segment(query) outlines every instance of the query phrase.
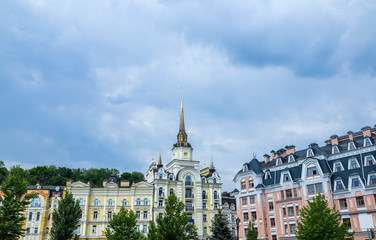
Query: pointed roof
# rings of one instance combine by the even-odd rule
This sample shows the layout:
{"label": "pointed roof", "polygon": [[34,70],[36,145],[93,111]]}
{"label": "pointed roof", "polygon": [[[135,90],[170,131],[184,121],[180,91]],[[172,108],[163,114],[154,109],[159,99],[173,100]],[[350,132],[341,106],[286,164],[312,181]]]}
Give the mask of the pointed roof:
{"label": "pointed roof", "polygon": [[161,158],[161,152],[159,155],[158,165],[157,166],[158,168],[163,167],[162,161]]}
{"label": "pointed roof", "polygon": [[179,126],[179,131],[177,137],[177,143],[172,146],[177,147],[191,147],[190,143],[188,143],[187,139],[187,135],[185,131],[184,115],[183,104],[183,100],[181,99],[180,117]]}
{"label": "pointed roof", "polygon": [[211,171],[211,173],[215,171],[215,169],[213,161],[213,155],[211,158],[211,162],[209,170],[210,173]]}

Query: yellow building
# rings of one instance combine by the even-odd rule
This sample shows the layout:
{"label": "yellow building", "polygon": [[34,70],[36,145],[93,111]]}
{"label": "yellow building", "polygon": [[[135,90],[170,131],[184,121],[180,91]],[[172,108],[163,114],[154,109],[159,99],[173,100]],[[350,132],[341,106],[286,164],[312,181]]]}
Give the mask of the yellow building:
{"label": "yellow building", "polygon": [[82,213],[82,217],[77,232],[80,235],[80,239],[84,239],[88,240],[95,239],[105,239],[105,233],[109,220],[112,218],[113,214],[118,212],[123,205],[127,209],[132,210],[136,213],[137,219],[137,227],[139,231],[147,232],[149,223],[152,218],[152,206],[153,188],[152,184],[143,181],[130,186],[129,181],[122,181],[119,185],[116,178],[113,174],[109,180],[104,182],[102,187],[92,187],[88,184],[79,181],[66,186],[67,190],[72,193],[74,198],[80,202]]}
{"label": "yellow building", "polygon": [[29,186],[27,190],[27,194],[36,194],[36,196],[31,202],[25,213],[26,217],[25,228],[25,236],[20,239],[27,240],[46,240],[50,239],[50,231],[52,224],[52,214],[54,209],[58,207],[58,202],[64,195],[64,187],[58,186],[41,186],[38,184],[35,186]]}

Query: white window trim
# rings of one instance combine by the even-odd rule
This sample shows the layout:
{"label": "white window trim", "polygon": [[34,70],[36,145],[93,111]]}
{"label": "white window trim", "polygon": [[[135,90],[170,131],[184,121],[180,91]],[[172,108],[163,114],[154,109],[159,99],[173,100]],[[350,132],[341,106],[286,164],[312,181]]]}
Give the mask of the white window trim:
{"label": "white window trim", "polygon": [[360,186],[355,188],[359,188],[362,187],[364,190],[364,185],[362,180],[359,175],[353,175],[355,176],[350,176],[349,179],[348,186],[349,184],[348,188],[350,192],[352,189],[352,180],[356,178],[358,178],[361,186]]}
{"label": "white window trim", "polygon": [[373,166],[374,165],[376,165],[376,161],[373,155],[368,155],[364,156],[364,166],[370,166],[368,165],[367,164],[366,158],[368,157],[372,157]]}
{"label": "white window trim", "polygon": [[344,168],[341,162],[342,161],[337,161],[333,163],[333,172],[338,172],[336,169],[336,164],[338,164],[339,162],[341,169],[341,171],[344,171]]}
{"label": "white window trim", "polygon": [[338,179],[340,180],[335,180],[334,185],[334,191],[335,191],[339,190],[337,188],[337,183],[340,182],[342,183],[343,189],[339,189],[342,190],[346,190],[346,187],[343,182],[342,179]]}
{"label": "white window trim", "polygon": [[[288,171],[282,171],[281,173],[281,177],[280,182],[281,184],[289,182],[292,182],[292,178],[290,172]],[[291,180],[285,181],[284,180],[284,175],[287,174],[288,174],[290,179]]]}
{"label": "white window trim", "polygon": [[[349,170],[354,169],[360,168],[360,165],[357,159],[355,158],[350,158],[348,161],[348,168]],[[357,164],[357,168],[351,168],[351,164],[352,160],[355,160]]]}
{"label": "white window trim", "polygon": [[376,186],[376,184],[372,185],[370,183],[371,176],[376,176],[376,173],[370,173],[372,174],[368,174],[367,185],[368,186]]}
{"label": "white window trim", "polygon": [[281,158],[277,158],[276,163],[276,165],[281,165],[282,163],[282,159]]}
{"label": "white window trim", "polygon": [[[349,141],[351,142],[348,142],[348,149],[347,147],[348,151],[355,150],[357,149],[355,143],[353,141]],[[351,149],[350,147],[353,143],[354,149]]]}
{"label": "white window trim", "polygon": [[290,154],[288,157],[288,163],[294,162],[295,160],[294,156],[292,155],[294,154]]}
{"label": "white window trim", "polygon": [[[307,159],[308,157],[313,157],[314,155],[313,150],[311,149],[307,149],[306,155]],[[310,156],[310,152],[312,155]]]}
{"label": "white window trim", "polygon": [[[340,151],[337,145],[333,145],[335,146],[332,146],[332,154],[334,154],[340,153]],[[337,153],[335,151],[336,148],[337,152]]]}
{"label": "white window trim", "polygon": [[[271,174],[270,171],[266,171],[264,179],[267,180],[265,179],[270,179],[271,178]],[[266,177],[269,176],[269,178]]]}
{"label": "white window trim", "polygon": [[365,137],[367,138],[364,138],[363,145],[363,147],[369,147],[367,146],[366,145],[366,140],[369,140],[370,144],[371,142],[370,146],[372,146],[373,145],[371,139],[369,137]]}

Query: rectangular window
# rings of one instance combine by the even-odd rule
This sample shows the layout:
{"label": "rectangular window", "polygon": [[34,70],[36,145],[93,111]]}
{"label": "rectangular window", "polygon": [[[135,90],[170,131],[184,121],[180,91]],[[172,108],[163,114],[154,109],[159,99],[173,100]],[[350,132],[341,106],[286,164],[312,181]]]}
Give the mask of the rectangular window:
{"label": "rectangular window", "polygon": [[294,216],[294,208],[292,207],[288,207],[288,216]]}
{"label": "rectangular window", "polygon": [[344,189],[342,182],[343,181],[339,181],[339,179],[336,183],[336,190],[340,190]]}
{"label": "rectangular window", "polygon": [[112,212],[108,212],[108,220],[111,220],[112,218]]}
{"label": "rectangular window", "polygon": [[360,197],[356,197],[357,207],[364,207],[365,205],[363,196],[358,196]]}
{"label": "rectangular window", "polygon": [[274,207],[273,202],[268,202],[269,206],[269,211],[273,211],[274,209]]}
{"label": "rectangular window", "polygon": [[163,200],[159,200],[158,205],[159,207],[163,207]]}
{"label": "rectangular window", "polygon": [[284,182],[289,181],[290,181],[290,177],[289,174],[285,173],[284,175],[283,173],[283,180]]}
{"label": "rectangular window", "polygon": [[31,211],[29,214],[29,218],[28,219],[29,221],[33,219],[32,218],[33,213]]}
{"label": "rectangular window", "polygon": [[40,217],[40,212],[37,212],[36,219],[36,221],[39,221]]}
{"label": "rectangular window", "polygon": [[143,232],[146,233],[147,233],[148,227],[147,225],[143,225]]}
{"label": "rectangular window", "polygon": [[246,183],[245,182],[241,182],[241,189],[244,190],[246,189]]}
{"label": "rectangular window", "polygon": [[299,206],[297,204],[295,207],[296,211],[296,215],[299,216]]}
{"label": "rectangular window", "polygon": [[250,203],[253,204],[255,203],[255,196],[250,196]]}
{"label": "rectangular window", "polygon": [[370,166],[374,165],[372,156],[367,156],[366,159],[366,166]]}
{"label": "rectangular window", "polygon": [[253,180],[249,180],[249,188],[253,188],[254,186],[254,181]]}
{"label": "rectangular window", "polygon": [[138,225],[136,225],[136,232],[140,232],[140,226]]}
{"label": "rectangular window", "polygon": [[357,187],[361,186],[360,181],[358,178],[353,178],[352,181],[352,187]]}
{"label": "rectangular window", "polygon": [[272,218],[270,220],[271,227],[275,227],[275,220],[276,219]]}
{"label": "rectangular window", "polygon": [[284,191],[281,191],[281,198],[284,199]]}
{"label": "rectangular window", "polygon": [[376,184],[376,175],[372,175],[371,177],[370,175],[370,183],[369,184],[371,185]]}
{"label": "rectangular window", "polygon": [[288,225],[286,223],[285,228],[285,234],[287,235],[289,233],[288,229]]}
{"label": "rectangular window", "polygon": [[93,225],[92,229],[92,233],[96,233],[97,231],[97,226],[95,225]]}
{"label": "rectangular window", "polygon": [[294,224],[290,224],[290,232],[291,234],[295,234],[296,229],[296,225]]}
{"label": "rectangular window", "polygon": [[140,211],[136,211],[136,219],[140,219]]}
{"label": "rectangular window", "polygon": [[295,188],[293,189],[294,193],[294,197],[297,197],[297,189]]}
{"label": "rectangular window", "polygon": [[146,219],[148,218],[148,212],[146,211],[144,211],[143,218]]}
{"label": "rectangular window", "polygon": [[315,193],[315,189],[313,184],[309,185],[307,185],[308,189],[308,193],[310,194],[314,194]]}
{"label": "rectangular window", "polygon": [[277,240],[277,236],[276,235],[272,235],[272,240]]}
{"label": "rectangular window", "polygon": [[206,235],[207,233],[207,227],[204,227],[203,230],[203,234]]}
{"label": "rectangular window", "polygon": [[207,209],[207,207],[206,203],[203,203],[202,206],[203,209]]}
{"label": "rectangular window", "polygon": [[99,212],[95,211],[93,213],[93,219],[97,219],[98,217],[98,213]]}
{"label": "rectangular window", "polygon": [[358,165],[356,160],[351,160],[351,163],[350,168],[353,169],[358,168]]}
{"label": "rectangular window", "polygon": [[286,198],[292,198],[292,191],[293,190],[290,189],[286,190]]}
{"label": "rectangular window", "polygon": [[350,218],[343,218],[342,221],[343,219],[343,224],[348,225],[351,229],[351,225]]}
{"label": "rectangular window", "polygon": [[252,220],[256,220],[257,219],[257,215],[255,210],[254,212],[251,212]]}
{"label": "rectangular window", "polygon": [[283,206],[283,216],[286,217],[286,210]]}
{"label": "rectangular window", "polygon": [[347,200],[345,199],[339,199],[340,209],[347,209]]}
{"label": "rectangular window", "polygon": [[315,184],[316,188],[316,192],[318,193],[322,193],[323,191],[322,183],[319,183]]}
{"label": "rectangular window", "polygon": [[30,228],[28,228],[27,227],[26,232],[27,235],[30,234]]}
{"label": "rectangular window", "polygon": [[243,221],[245,222],[249,221],[249,219],[248,212],[244,212],[246,213],[243,213]]}
{"label": "rectangular window", "polygon": [[34,234],[38,234],[38,228],[34,228]]}
{"label": "rectangular window", "polygon": [[207,222],[207,215],[205,213],[203,216],[203,222]]}
{"label": "rectangular window", "polygon": [[307,168],[307,176],[313,176],[318,174],[317,167],[315,166],[316,167],[311,167]]}
{"label": "rectangular window", "polygon": [[218,207],[218,203],[214,203],[214,209],[217,209]]}
{"label": "rectangular window", "polygon": [[242,199],[242,203],[243,205],[247,204],[247,197],[243,197]]}
{"label": "rectangular window", "polygon": [[336,163],[335,166],[335,170],[336,172],[340,172],[341,170],[341,164],[340,163]]}

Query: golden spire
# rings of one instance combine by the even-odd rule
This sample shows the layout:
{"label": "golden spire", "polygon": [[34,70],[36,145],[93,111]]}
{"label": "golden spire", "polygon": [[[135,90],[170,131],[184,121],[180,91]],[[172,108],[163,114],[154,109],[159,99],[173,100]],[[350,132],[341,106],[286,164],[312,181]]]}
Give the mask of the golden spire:
{"label": "golden spire", "polygon": [[180,114],[180,118],[179,131],[185,131],[184,116],[183,106],[183,102],[181,98],[181,105]]}
{"label": "golden spire", "polygon": [[[183,106],[182,93],[181,94],[181,105],[180,114],[179,131],[177,137],[177,143],[173,145],[175,146],[173,147],[191,147],[191,146],[187,141],[187,135],[185,131],[184,114]],[[182,88],[181,89],[182,91]]]}
{"label": "golden spire", "polygon": [[163,166],[161,158],[161,153],[159,153],[159,156],[158,165],[156,166],[161,167]]}
{"label": "golden spire", "polygon": [[211,160],[210,169],[216,169],[214,167],[213,160],[213,156],[212,154]]}

